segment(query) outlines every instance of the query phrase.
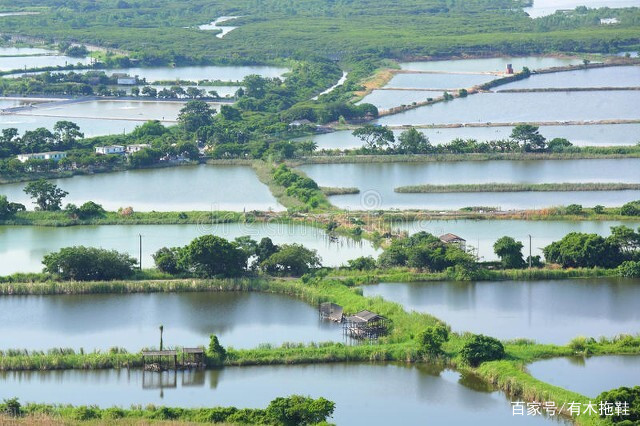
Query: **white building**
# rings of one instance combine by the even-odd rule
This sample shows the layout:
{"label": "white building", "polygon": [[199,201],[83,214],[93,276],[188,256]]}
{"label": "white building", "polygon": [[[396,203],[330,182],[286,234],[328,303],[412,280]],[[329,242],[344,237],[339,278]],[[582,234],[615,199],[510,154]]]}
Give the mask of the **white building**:
{"label": "white building", "polygon": [[95,147],[95,152],[98,154],[104,154],[102,155],[111,154],[124,154],[125,150],[123,146],[117,145],[112,145],[108,146],[103,146]]}
{"label": "white building", "polygon": [[150,147],[150,144],[131,144],[133,145],[128,145],[126,148],[126,152],[130,154],[133,153],[138,152],[142,150]]}
{"label": "white building", "polygon": [[26,154],[21,154],[17,156],[17,159],[23,163],[31,159],[59,161],[61,159],[67,156],[66,152],[58,151],[53,151],[51,152],[34,153]]}

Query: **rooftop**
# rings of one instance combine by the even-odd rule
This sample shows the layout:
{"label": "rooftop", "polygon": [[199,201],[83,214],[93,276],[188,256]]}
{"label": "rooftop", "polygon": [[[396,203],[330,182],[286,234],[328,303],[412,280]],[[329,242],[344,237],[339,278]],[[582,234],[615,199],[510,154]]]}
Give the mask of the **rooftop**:
{"label": "rooftop", "polygon": [[447,233],[447,234],[442,235],[438,238],[442,241],[446,243],[450,242],[463,241],[467,241],[462,238],[456,235],[451,233]]}

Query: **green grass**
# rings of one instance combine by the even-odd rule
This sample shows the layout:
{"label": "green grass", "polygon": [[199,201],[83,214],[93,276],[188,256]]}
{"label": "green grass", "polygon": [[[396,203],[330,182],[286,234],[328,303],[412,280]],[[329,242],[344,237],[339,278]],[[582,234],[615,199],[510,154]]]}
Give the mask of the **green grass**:
{"label": "green grass", "polygon": [[530,184],[504,183],[488,183],[484,184],[462,184],[440,185],[432,185],[428,184],[422,185],[403,186],[395,188],[394,191],[398,193],[453,193],[476,192],[537,192],[580,191],[605,191],[636,190],[640,189],[640,184],[618,183],[552,183]]}
{"label": "green grass", "polygon": [[320,187],[321,191],[327,196],[340,195],[357,194],[361,192],[357,187]]}

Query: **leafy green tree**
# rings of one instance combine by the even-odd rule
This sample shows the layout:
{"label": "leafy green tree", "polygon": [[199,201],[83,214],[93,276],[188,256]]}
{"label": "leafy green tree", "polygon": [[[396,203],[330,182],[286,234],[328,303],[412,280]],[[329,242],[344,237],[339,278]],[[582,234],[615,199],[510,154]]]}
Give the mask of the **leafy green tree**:
{"label": "leafy green tree", "polygon": [[425,356],[433,357],[441,355],[443,353],[442,349],[442,345],[449,340],[449,329],[444,325],[439,323],[428,327],[418,335],[419,352]]}
{"label": "leafy green tree", "polygon": [[[613,408],[612,416],[604,412],[599,415],[616,425],[625,426],[630,426],[637,425],[640,421],[640,385],[633,387],[622,387],[601,393],[595,400],[610,404]],[[628,413],[616,412],[616,403],[628,404]]]}
{"label": "leafy green tree", "polygon": [[624,216],[640,216],[640,200],[636,201],[635,201],[627,203],[622,206],[620,210],[620,214]]}
{"label": "leafy green tree", "polygon": [[571,142],[566,139],[562,138],[555,138],[548,142],[548,144],[547,149],[551,152],[563,152],[572,147],[573,145]]}
{"label": "leafy green tree", "polygon": [[210,107],[206,102],[199,100],[190,100],[180,111],[178,117],[178,123],[182,126],[184,130],[191,133],[197,131],[199,128],[211,125],[213,122],[213,117],[216,111]]}
{"label": "leafy green tree", "polygon": [[133,266],[138,262],[127,254],[121,253],[114,250],[108,250],[97,248],[80,246],[62,248],[60,251],[45,255],[42,262],[45,267],[45,272],[55,274],[66,280],[76,280],[81,281],[104,280],[122,279],[131,275],[133,271]]}
{"label": "leafy green tree", "polygon": [[498,360],[504,358],[505,354],[504,347],[500,341],[492,337],[479,334],[477,335],[473,335],[471,339],[464,344],[460,352],[460,355],[463,361],[474,367],[475,367],[486,361]]}
{"label": "leafy green tree", "polygon": [[349,268],[359,270],[371,270],[375,269],[376,265],[376,260],[370,256],[365,257],[360,257],[353,259],[347,261]]}
{"label": "leafy green tree", "polygon": [[62,199],[69,193],[59,188],[54,184],[49,182],[44,179],[40,179],[29,183],[24,187],[24,192],[31,197],[39,210],[48,211],[55,211],[61,209]]}
{"label": "leafy green tree", "polygon": [[618,246],[624,255],[630,255],[640,250],[640,227],[637,232],[627,226],[621,225],[619,226],[611,227],[611,235],[606,239],[609,241]]}
{"label": "leafy green tree", "polygon": [[158,269],[159,270],[173,275],[183,271],[182,270],[179,265],[179,248],[171,248],[163,247],[152,255],[155,264]]}
{"label": "leafy green tree", "polygon": [[226,276],[238,276],[242,274],[246,267],[247,263],[247,255],[234,243],[230,242],[223,238],[212,235],[205,235],[195,239],[189,244],[180,250],[180,257],[179,264],[182,269],[203,277]]}
{"label": "leafy green tree", "polygon": [[640,278],[640,261],[626,261],[618,266],[618,275],[623,277],[634,278]]}
{"label": "leafy green tree", "polygon": [[298,395],[293,395],[288,397],[279,397],[273,400],[266,409],[266,416],[273,424],[287,426],[300,426],[315,425],[324,422],[332,415],[336,405],[332,402],[323,398],[314,399]]}
{"label": "leafy green tree", "polygon": [[367,124],[351,132],[352,135],[361,139],[364,143],[364,148],[373,151],[377,151],[386,149],[395,142],[395,137],[392,130],[385,126]]}
{"label": "leafy green tree", "polygon": [[0,195],[0,219],[7,219],[13,217],[17,212],[26,210],[25,206],[19,203],[9,202],[5,195]]}
{"label": "leafy green tree", "polygon": [[299,244],[284,244],[280,246],[278,251],[270,256],[260,264],[261,268],[268,273],[273,274],[299,276],[309,272],[310,270],[321,266],[321,261],[315,250],[310,250]]}
{"label": "leafy green tree", "polygon": [[495,242],[493,246],[495,254],[501,259],[502,267],[510,269],[516,269],[523,268],[525,264],[522,253],[523,244],[520,242],[515,240],[511,237],[507,236],[503,236]]}
{"label": "leafy green tree", "polygon": [[222,365],[227,357],[227,351],[219,342],[217,335],[210,335],[210,340],[207,352],[207,356],[209,360],[209,365]]}
{"label": "leafy green tree", "polygon": [[74,147],[78,139],[84,138],[84,133],[80,132],[80,128],[77,124],[70,121],[57,121],[54,126],[54,136],[56,143],[56,149],[69,149]]}
{"label": "leafy green tree", "polygon": [[22,406],[18,399],[14,397],[9,399],[4,399],[2,404],[0,404],[0,413],[12,417],[19,417],[23,414],[22,411]]}
{"label": "leafy green tree", "polygon": [[579,204],[569,204],[565,209],[565,213],[569,215],[582,215],[583,213],[583,206]]}
{"label": "leafy green tree", "polygon": [[510,137],[521,144],[524,150],[528,152],[543,152],[546,148],[546,139],[539,132],[539,127],[526,124],[514,126]]}
{"label": "leafy green tree", "polygon": [[548,262],[560,264],[564,267],[615,267],[622,261],[622,257],[620,249],[613,241],[606,239],[596,234],[589,234],[573,232],[568,234],[560,240],[554,242],[543,249],[544,256]]}
{"label": "leafy green tree", "polygon": [[399,142],[397,148],[398,152],[412,154],[425,154],[431,152],[433,148],[429,140],[425,135],[412,127],[411,128],[402,132],[398,139]]}
{"label": "leafy green tree", "polygon": [[92,201],[88,201],[83,204],[79,207],[72,204],[66,205],[65,211],[71,216],[82,220],[96,217],[100,217],[105,216],[106,212],[102,206]]}
{"label": "leafy green tree", "polygon": [[264,261],[279,250],[279,247],[273,243],[270,237],[263,237],[257,245],[255,250],[255,254],[257,257],[257,262],[260,263]]}

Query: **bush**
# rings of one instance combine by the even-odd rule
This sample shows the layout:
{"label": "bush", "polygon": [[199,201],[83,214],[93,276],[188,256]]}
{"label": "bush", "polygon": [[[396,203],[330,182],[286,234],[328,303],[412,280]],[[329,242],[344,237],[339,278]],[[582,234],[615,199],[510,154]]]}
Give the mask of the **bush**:
{"label": "bush", "polygon": [[171,248],[163,247],[156,252],[152,256],[154,260],[156,266],[161,272],[165,272],[171,274],[175,274],[181,271],[178,263],[179,259],[179,248]]}
{"label": "bush", "polygon": [[179,260],[178,264],[179,268],[192,272],[201,277],[228,276],[238,276],[242,274],[246,267],[248,258],[245,252],[239,248],[237,244],[220,237],[212,235],[205,235],[195,239],[189,244],[180,250]]}
{"label": "bush", "polygon": [[0,413],[13,417],[18,417],[22,415],[22,407],[18,399],[19,398],[11,398],[9,399],[5,399],[1,405],[0,403]]}
{"label": "bush", "polygon": [[576,204],[570,204],[572,205],[568,205],[565,209],[566,214],[569,215],[580,215],[583,213],[583,209],[582,205]]}
{"label": "bush", "polygon": [[310,271],[321,266],[321,260],[315,250],[310,250],[299,244],[284,244],[279,246],[278,250],[261,263],[261,268],[268,273],[273,274],[300,276]]}
{"label": "bush", "polygon": [[274,425],[295,426],[314,425],[324,421],[333,414],[336,404],[323,398],[314,399],[298,395],[293,395],[287,398],[275,398],[269,405],[266,410],[266,416]]}
{"label": "bush", "polygon": [[421,355],[433,357],[443,354],[442,345],[449,340],[449,330],[442,324],[437,324],[437,325],[428,327],[418,335],[419,352]]}
{"label": "bush", "polygon": [[349,268],[359,270],[373,270],[376,266],[376,262],[374,258],[370,256],[365,257],[359,257],[355,259],[348,260],[348,264]]}
{"label": "bush", "polygon": [[[627,425],[631,426],[640,422],[640,386],[636,386],[632,388],[628,387],[622,387],[601,393],[596,399],[598,401],[609,404],[613,407],[611,416],[604,415],[607,413],[602,413],[600,417],[605,417],[610,420],[614,424]],[[628,404],[628,415],[616,414],[615,403]]]}
{"label": "bush", "polygon": [[71,247],[63,248],[58,252],[52,253],[45,255],[42,262],[45,266],[44,271],[53,274],[58,274],[62,279],[83,281],[96,280],[107,280],[122,279],[131,275],[133,271],[133,266],[138,262],[127,254],[111,250],[81,246]]}
{"label": "bush", "polygon": [[624,261],[618,268],[618,274],[623,277],[637,278],[640,277],[640,261]]}
{"label": "bush", "polygon": [[500,341],[492,337],[481,335],[474,335],[462,348],[460,353],[463,360],[471,366],[475,367],[486,361],[498,360],[504,358],[505,354],[504,347]]}
{"label": "bush", "polygon": [[635,201],[627,203],[622,206],[620,210],[620,214],[626,216],[640,216],[640,200],[636,201]]}
{"label": "bush", "polygon": [[216,335],[210,335],[210,340],[207,352],[207,356],[210,361],[211,365],[222,365],[227,357],[227,353],[224,347],[220,344],[218,339]]}

